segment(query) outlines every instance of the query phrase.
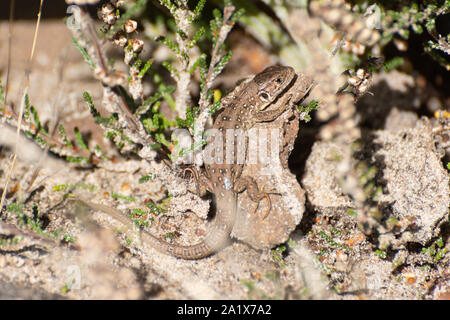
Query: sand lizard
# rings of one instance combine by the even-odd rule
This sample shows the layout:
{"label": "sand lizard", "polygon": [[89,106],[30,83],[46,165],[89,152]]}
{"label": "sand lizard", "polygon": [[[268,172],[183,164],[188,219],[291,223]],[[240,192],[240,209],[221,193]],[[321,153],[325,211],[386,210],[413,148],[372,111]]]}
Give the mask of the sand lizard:
{"label": "sand lizard", "polygon": [[[159,240],[157,247],[177,257],[185,259],[197,259],[205,257],[217,251],[226,242],[233,227],[236,213],[237,194],[246,190],[253,201],[258,202],[269,195],[259,190],[254,180],[250,177],[241,177],[244,164],[237,161],[237,151],[240,147],[247,153],[247,139],[226,139],[227,129],[239,130],[243,130],[244,133],[252,127],[254,123],[272,121],[282,114],[286,108],[286,104],[275,110],[266,110],[266,108],[286,90],[293,81],[296,76],[294,69],[290,67],[274,66],[267,68],[250,80],[242,84],[237,91],[232,93],[223,99],[224,107],[217,115],[212,128],[218,130],[223,137],[224,142],[235,144],[231,146],[233,160],[222,158],[227,153],[223,150],[216,155],[213,150],[212,155],[216,161],[205,164],[205,174],[201,180],[207,190],[214,194],[217,208],[215,217],[212,226],[204,240],[198,244],[190,246],[182,246],[170,244]],[[222,148],[226,149],[226,144],[224,143]]]}
{"label": "sand lizard", "polygon": [[[200,179],[202,186],[215,195],[216,215],[206,236],[201,242],[195,245],[185,246],[168,243],[144,231],[140,234],[145,242],[159,251],[170,254],[176,257],[186,259],[199,259],[210,255],[218,251],[226,242],[234,225],[237,209],[237,194],[246,190],[251,200],[258,203],[265,198],[269,200],[269,211],[270,209],[270,199],[267,193],[260,191],[255,181],[250,177],[241,176],[244,167],[248,145],[248,139],[245,134],[255,123],[272,121],[279,117],[288,107],[288,103],[282,104],[276,109],[267,108],[286,92],[295,81],[297,75],[292,67],[273,66],[267,68],[252,78],[242,83],[231,93],[222,99],[223,108],[218,111],[212,127],[221,135],[225,143],[221,145],[222,152],[211,154],[217,162],[205,163],[205,172]],[[108,210],[101,205],[85,203],[95,209],[107,211],[121,222],[128,224],[125,218],[116,209]],[[227,132],[237,132],[234,130],[243,130],[245,139],[239,139],[234,135],[230,141],[226,140]],[[231,143],[232,159],[220,159],[220,154],[226,155],[227,143]],[[243,163],[236,160],[238,148],[243,148]]]}

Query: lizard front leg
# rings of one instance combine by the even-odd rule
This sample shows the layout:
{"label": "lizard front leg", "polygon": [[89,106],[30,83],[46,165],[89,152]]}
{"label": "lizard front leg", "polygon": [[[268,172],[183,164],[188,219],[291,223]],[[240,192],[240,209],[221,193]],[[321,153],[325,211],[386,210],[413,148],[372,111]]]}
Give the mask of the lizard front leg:
{"label": "lizard front leg", "polygon": [[254,112],[251,119],[255,122],[269,122],[273,121],[279,117],[288,107],[288,103],[283,103],[279,108],[263,111],[258,111]]}
{"label": "lizard front leg", "polygon": [[[186,172],[190,172],[192,175],[195,182],[195,186],[196,190],[195,191],[198,196],[203,197],[208,192],[213,192],[213,186],[211,180],[204,171],[200,170],[200,171],[194,167],[184,168],[184,174],[186,174]],[[189,191],[193,192],[191,188]]]}

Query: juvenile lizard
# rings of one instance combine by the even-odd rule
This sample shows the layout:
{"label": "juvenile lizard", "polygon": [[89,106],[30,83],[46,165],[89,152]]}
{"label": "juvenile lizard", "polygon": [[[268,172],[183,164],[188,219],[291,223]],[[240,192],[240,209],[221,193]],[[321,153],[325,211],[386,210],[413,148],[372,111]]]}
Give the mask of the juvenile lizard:
{"label": "juvenile lizard", "polygon": [[[213,149],[211,156],[216,160],[205,164],[205,174],[200,177],[201,184],[215,196],[216,214],[208,233],[200,243],[190,246],[184,246],[168,243],[146,232],[141,234],[145,242],[159,251],[167,253],[179,258],[188,259],[199,259],[210,255],[219,250],[226,243],[234,225],[237,209],[237,194],[246,190],[251,200],[257,202],[265,198],[269,200],[269,210],[270,208],[270,199],[267,193],[260,191],[254,180],[250,177],[241,176],[245,163],[237,160],[239,147],[245,154],[239,156],[245,159],[248,148],[248,140],[245,136],[247,131],[256,123],[273,121],[285,111],[288,105],[287,103],[281,104],[278,108],[272,109],[267,107],[284,94],[295,81],[296,75],[293,67],[273,66],[267,68],[250,80],[245,82],[234,91],[224,98],[224,108],[218,112],[212,127],[223,137],[222,151]],[[227,129],[243,130],[245,139],[239,139],[234,135],[231,141],[227,140]],[[232,155],[233,159],[223,159],[226,152],[226,143],[231,143],[234,151]],[[107,210],[116,218],[125,223],[124,217],[114,210]],[[99,205],[89,204],[92,208],[102,210],[106,209]]]}

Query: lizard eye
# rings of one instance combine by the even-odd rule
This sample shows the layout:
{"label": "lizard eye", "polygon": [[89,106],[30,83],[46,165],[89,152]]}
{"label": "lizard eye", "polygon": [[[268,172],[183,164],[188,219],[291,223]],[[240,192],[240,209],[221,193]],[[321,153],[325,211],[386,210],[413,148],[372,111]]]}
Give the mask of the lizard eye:
{"label": "lizard eye", "polygon": [[282,80],[281,78],[276,78],[275,82],[279,84],[283,81]]}
{"label": "lizard eye", "polygon": [[264,101],[265,101],[269,100],[269,96],[266,92],[262,92],[260,95],[261,99]]}

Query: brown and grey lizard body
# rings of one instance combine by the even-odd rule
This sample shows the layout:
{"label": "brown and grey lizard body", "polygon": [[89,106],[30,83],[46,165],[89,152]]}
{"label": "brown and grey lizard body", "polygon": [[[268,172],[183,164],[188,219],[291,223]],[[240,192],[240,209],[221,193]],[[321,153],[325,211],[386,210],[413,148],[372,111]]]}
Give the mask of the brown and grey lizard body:
{"label": "brown and grey lizard body", "polygon": [[[179,258],[188,259],[199,259],[210,255],[219,250],[226,243],[234,225],[237,209],[237,194],[247,189],[250,199],[258,203],[264,198],[268,198],[268,194],[259,190],[254,180],[250,177],[241,176],[245,164],[246,154],[248,150],[248,139],[245,134],[255,123],[273,121],[286,110],[288,104],[281,104],[278,108],[272,109],[267,107],[283,94],[291,85],[296,77],[294,69],[290,67],[274,66],[267,68],[250,80],[245,82],[229,95],[222,100],[224,105],[223,109],[218,112],[212,127],[222,139],[223,144],[214,145],[211,154],[213,161],[205,162],[205,173],[200,178],[202,186],[215,195],[216,215],[206,236],[200,243],[190,246],[184,246],[168,243],[146,232],[142,232],[143,240],[156,249]],[[243,131],[243,139],[234,134],[238,129]],[[231,151],[231,159],[224,158],[227,153],[227,149]],[[120,215],[110,211],[119,220],[124,221]],[[238,156],[245,161],[237,159],[239,151],[245,153]],[[92,208],[101,209],[99,205],[94,206],[90,204]]]}
{"label": "brown and grey lizard body", "polygon": [[[226,242],[233,227],[237,210],[237,194],[246,190],[253,201],[258,202],[263,198],[268,197],[266,193],[260,191],[252,178],[240,176],[245,164],[237,159],[239,150],[243,150],[244,154],[240,158],[245,159],[248,146],[248,141],[245,136],[247,131],[257,122],[273,121],[285,111],[286,105],[274,110],[264,110],[292,84],[296,75],[294,69],[290,67],[273,66],[266,69],[244,84],[237,93],[233,93],[225,99],[225,107],[217,116],[212,127],[222,136],[223,144],[219,144],[222,150],[212,150],[211,154],[213,161],[205,164],[205,173],[202,182],[210,192],[214,193],[216,204],[216,216],[206,237],[201,243],[191,246],[181,246],[165,243],[161,244],[167,252],[177,257],[187,259],[196,259],[208,256],[218,250]],[[244,133],[244,140],[234,135],[239,130]],[[226,148],[230,149],[232,159],[227,159],[225,155],[227,154]]]}

